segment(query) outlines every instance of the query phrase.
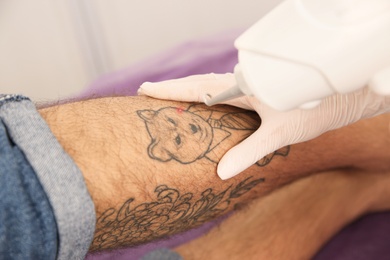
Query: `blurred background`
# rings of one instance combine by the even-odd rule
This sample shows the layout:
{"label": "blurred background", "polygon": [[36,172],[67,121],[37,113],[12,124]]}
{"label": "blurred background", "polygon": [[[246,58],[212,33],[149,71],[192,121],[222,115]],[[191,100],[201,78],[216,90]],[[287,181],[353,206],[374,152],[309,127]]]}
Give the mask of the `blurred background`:
{"label": "blurred background", "polygon": [[237,1],[215,0],[108,0],[0,0],[0,93],[20,93],[28,96],[35,101],[50,101],[68,97],[78,93],[96,79],[103,75],[122,68],[173,47],[185,41],[214,34],[228,29],[249,27],[282,0],[243,0]]}

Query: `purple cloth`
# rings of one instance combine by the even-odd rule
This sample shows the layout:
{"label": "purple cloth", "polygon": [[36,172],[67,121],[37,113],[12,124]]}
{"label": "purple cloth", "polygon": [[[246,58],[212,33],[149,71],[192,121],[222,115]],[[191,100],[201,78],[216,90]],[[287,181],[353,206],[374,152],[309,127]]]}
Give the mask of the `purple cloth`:
{"label": "purple cloth", "polygon": [[317,260],[344,260],[348,259],[355,260],[366,260],[370,259],[381,260],[390,259],[390,212],[371,214],[363,217],[352,223],[343,229],[337,234],[319,251],[314,259]]}
{"label": "purple cloth", "polygon": [[[237,60],[237,52],[233,45],[234,39],[240,34],[242,30],[233,30],[207,38],[185,43],[162,54],[131,66],[118,72],[114,72],[99,79],[95,82],[83,93],[81,97],[124,95],[136,95],[137,88],[145,81],[157,82],[164,80],[178,78],[196,74],[232,72]],[[318,252],[314,259],[319,260],[336,259],[352,259],[356,260],[375,259],[390,259],[390,213],[368,215],[356,221],[341,231]],[[148,244],[133,248],[119,250],[87,256],[87,260],[126,259],[138,259],[147,252],[162,247],[172,248],[191,240],[203,234],[213,227],[220,219],[197,228],[161,241]]]}

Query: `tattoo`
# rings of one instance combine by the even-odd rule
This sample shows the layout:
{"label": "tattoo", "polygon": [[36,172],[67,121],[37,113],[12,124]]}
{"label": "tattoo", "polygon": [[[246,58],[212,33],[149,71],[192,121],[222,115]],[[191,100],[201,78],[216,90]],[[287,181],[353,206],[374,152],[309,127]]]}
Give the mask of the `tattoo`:
{"label": "tattoo", "polygon": [[155,189],[156,201],[143,203],[135,206],[135,198],[131,198],[126,201],[119,210],[112,208],[105,211],[97,220],[97,226],[96,235],[91,248],[92,252],[104,249],[124,247],[130,245],[136,245],[174,234],[184,231],[213,219],[225,213],[232,201],[246,193],[259,184],[265,181],[265,178],[253,179],[249,177],[233,187],[232,185],[220,192],[216,192],[211,188],[204,190],[198,198],[195,198],[195,194],[190,192],[183,194],[177,189],[169,187],[166,185],[160,185]]}
{"label": "tattoo", "polygon": [[[151,201],[138,204],[135,198],[130,198],[119,208],[110,208],[101,214],[97,221],[97,228],[91,250],[93,251],[137,245],[181,232],[200,225],[226,213],[229,208],[234,208],[234,201],[251,190],[259,184],[265,181],[265,178],[254,179],[249,177],[239,183],[228,187],[221,191],[210,188],[206,189],[198,195],[192,192],[182,193],[176,188],[165,185],[160,185],[154,190],[155,198]],[[220,144],[234,134],[239,140],[243,140],[260,127],[261,120],[255,112],[225,112],[206,108],[202,105],[196,104],[187,108],[175,107],[166,107],[155,110],[141,110],[137,111],[138,116],[144,121],[146,129],[151,141],[147,149],[147,153],[150,158],[163,162],[174,160],[182,164],[189,164],[201,159],[206,159],[217,164],[219,158],[214,154],[222,154],[224,150]],[[277,151],[258,162],[258,166],[264,166],[270,163],[275,156],[287,156],[290,148],[289,147]]]}
{"label": "tattoo", "polygon": [[[219,145],[231,135],[233,131],[239,131],[243,139],[260,126],[260,120],[256,113],[250,112],[233,112],[229,113],[211,109],[198,104],[192,105],[187,109],[174,107],[165,107],[158,110],[141,110],[137,111],[138,116],[143,119],[148,133],[151,139],[150,143],[147,150],[150,158],[163,162],[174,160],[180,163],[185,164],[191,163],[197,160],[204,158],[216,163],[218,162],[215,153]],[[214,153],[209,152],[214,151]]]}
{"label": "tattoo", "polygon": [[269,154],[257,162],[256,163],[259,167],[263,167],[267,165],[272,161],[275,156],[278,156],[287,157],[290,151],[290,146],[286,146],[286,147],[281,148],[278,150],[274,152]]}

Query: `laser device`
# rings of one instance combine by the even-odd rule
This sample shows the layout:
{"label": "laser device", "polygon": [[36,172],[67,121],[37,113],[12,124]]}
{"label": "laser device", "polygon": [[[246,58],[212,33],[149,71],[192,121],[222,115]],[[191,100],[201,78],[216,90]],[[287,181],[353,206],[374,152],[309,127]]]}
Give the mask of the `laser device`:
{"label": "laser device", "polygon": [[377,93],[381,95],[390,95],[390,0],[286,0],[279,5],[240,36],[235,42],[235,46],[238,50],[239,62],[235,69],[237,84],[230,89],[213,97],[208,94],[203,98],[206,104],[211,105],[244,95],[254,96],[261,102],[277,110],[286,111],[297,108],[312,108],[319,104],[325,97],[338,93],[344,94],[355,91],[369,85]]}

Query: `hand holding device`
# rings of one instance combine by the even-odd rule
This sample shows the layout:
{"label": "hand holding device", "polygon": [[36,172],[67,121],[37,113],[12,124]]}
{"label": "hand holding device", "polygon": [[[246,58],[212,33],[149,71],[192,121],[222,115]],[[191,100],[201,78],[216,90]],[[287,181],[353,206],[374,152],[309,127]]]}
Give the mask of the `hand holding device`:
{"label": "hand holding device", "polygon": [[[347,94],[338,94],[325,98],[319,106],[308,110],[296,109],[285,112],[278,111],[262,103],[255,98],[246,96],[223,102],[221,103],[256,111],[260,116],[262,120],[261,126],[256,132],[226,153],[219,163],[217,171],[221,179],[228,179],[238,174],[268,154],[287,145],[303,142],[314,138],[325,132],[345,126],[364,118],[367,118],[390,111],[390,96],[382,96],[375,94],[370,88],[366,87],[355,92]],[[139,94],[157,98],[190,102],[203,102],[203,98],[206,93],[213,95],[230,88],[237,83],[233,74],[209,74],[189,77],[157,83],[144,83],[139,90]]]}

